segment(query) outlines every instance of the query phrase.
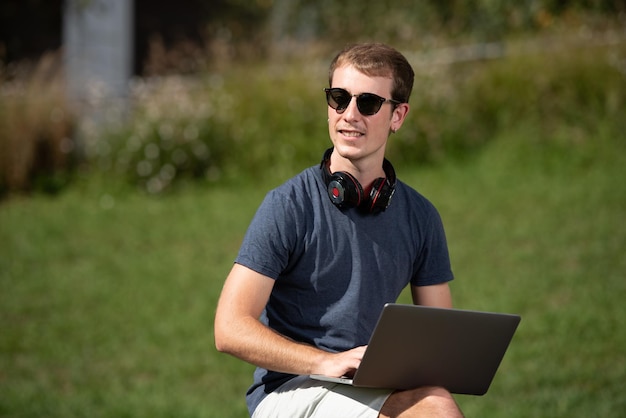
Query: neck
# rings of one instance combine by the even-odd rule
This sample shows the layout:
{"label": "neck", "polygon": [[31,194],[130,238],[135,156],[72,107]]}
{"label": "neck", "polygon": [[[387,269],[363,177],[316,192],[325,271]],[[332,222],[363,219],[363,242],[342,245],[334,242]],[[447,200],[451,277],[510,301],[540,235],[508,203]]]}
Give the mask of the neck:
{"label": "neck", "polygon": [[337,151],[333,151],[330,160],[330,172],[344,171],[349,173],[356,178],[365,189],[369,189],[376,178],[385,177],[385,173],[383,167],[384,156],[380,157],[374,156],[370,158],[356,160],[342,157]]}

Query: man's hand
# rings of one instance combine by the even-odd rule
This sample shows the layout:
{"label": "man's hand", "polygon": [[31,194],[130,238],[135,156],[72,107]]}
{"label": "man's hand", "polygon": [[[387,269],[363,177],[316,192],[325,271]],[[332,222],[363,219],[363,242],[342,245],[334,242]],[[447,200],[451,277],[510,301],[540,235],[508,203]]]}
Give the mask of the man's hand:
{"label": "man's hand", "polygon": [[313,374],[318,374],[331,377],[335,377],[352,376],[360,364],[367,346],[361,346],[344,352],[336,353],[325,353],[320,356],[320,360]]}

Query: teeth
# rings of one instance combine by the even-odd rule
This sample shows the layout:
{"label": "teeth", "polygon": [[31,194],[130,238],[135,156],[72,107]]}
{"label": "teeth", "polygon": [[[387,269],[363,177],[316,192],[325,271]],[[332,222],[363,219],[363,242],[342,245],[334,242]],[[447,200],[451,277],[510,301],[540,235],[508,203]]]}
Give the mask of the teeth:
{"label": "teeth", "polygon": [[346,136],[353,137],[361,136],[361,133],[352,131],[342,131],[342,134]]}

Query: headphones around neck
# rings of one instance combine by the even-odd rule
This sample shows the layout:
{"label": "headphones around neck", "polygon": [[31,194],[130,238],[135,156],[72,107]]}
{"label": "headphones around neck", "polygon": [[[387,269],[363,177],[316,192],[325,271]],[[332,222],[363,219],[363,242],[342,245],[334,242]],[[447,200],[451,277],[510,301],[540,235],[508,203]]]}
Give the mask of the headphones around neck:
{"label": "headphones around neck", "polygon": [[320,165],[327,188],[328,195],[333,204],[342,209],[347,208],[356,207],[366,213],[376,214],[382,212],[388,207],[395,190],[396,182],[396,177],[394,168],[388,160],[384,158],[383,165],[383,169],[387,178],[377,178],[373,183],[369,196],[365,196],[363,188],[354,176],[347,172],[330,173],[330,157],[334,148],[331,147],[325,151],[324,156]]}

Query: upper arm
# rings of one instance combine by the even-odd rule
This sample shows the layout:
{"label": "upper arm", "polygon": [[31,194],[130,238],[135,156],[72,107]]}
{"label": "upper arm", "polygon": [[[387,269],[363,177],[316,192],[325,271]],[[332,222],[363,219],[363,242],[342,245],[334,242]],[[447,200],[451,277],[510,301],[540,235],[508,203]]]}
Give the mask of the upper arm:
{"label": "upper arm", "polygon": [[216,338],[220,331],[228,330],[233,323],[239,319],[248,318],[258,319],[266,305],[274,285],[274,280],[244,266],[235,263],[224,284],[218,303],[215,319],[215,326]]}
{"label": "upper arm", "polygon": [[446,308],[452,308],[452,298],[449,284],[447,282],[439,284],[426,286],[411,286],[411,292],[414,303],[421,305]]}

